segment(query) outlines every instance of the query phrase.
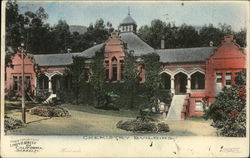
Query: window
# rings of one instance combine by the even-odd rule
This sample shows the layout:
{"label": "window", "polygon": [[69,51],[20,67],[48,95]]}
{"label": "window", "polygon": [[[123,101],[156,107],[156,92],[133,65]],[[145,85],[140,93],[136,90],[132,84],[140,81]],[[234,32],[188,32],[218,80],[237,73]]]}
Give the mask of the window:
{"label": "window", "polygon": [[38,79],[39,84],[37,85],[39,85],[39,89],[48,89],[48,81],[49,83],[48,77],[43,74],[41,74]]}
{"label": "window", "polygon": [[205,75],[199,72],[197,72],[191,75],[191,89],[204,89],[205,87]]}
{"label": "window", "polygon": [[195,103],[195,111],[198,112],[203,112],[203,105],[201,100],[196,100]]}
{"label": "window", "polygon": [[222,73],[221,72],[217,72],[216,75],[216,83],[221,83],[222,81]]}
{"label": "window", "polygon": [[120,60],[121,70],[121,80],[123,80],[124,76],[124,61],[122,60]]}
{"label": "window", "polygon": [[114,81],[118,80],[117,79],[117,61],[116,57],[113,57],[112,60],[112,76],[111,80]]}
{"label": "window", "polygon": [[18,77],[17,76],[13,76],[13,90],[17,91],[18,89]]}
{"label": "window", "polygon": [[227,72],[225,78],[226,82],[226,86],[231,86],[232,77],[232,73],[231,72]]}
{"label": "window", "polygon": [[117,79],[117,64],[113,64],[112,67],[112,71],[113,69],[112,74],[112,81],[116,81]]}
{"label": "window", "polygon": [[109,61],[106,60],[105,63],[105,74],[106,80],[109,80]]}

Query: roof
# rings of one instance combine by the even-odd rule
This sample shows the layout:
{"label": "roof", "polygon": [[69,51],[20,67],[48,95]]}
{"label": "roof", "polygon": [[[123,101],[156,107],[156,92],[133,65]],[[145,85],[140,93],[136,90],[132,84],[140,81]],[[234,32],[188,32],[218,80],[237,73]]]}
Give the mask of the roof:
{"label": "roof", "polygon": [[123,20],[120,24],[121,25],[132,24],[137,25],[135,20],[129,15],[131,14],[128,14]]}
{"label": "roof", "polygon": [[146,55],[144,54],[153,53],[154,51],[154,49],[146,43],[135,34],[136,33],[130,32],[124,32],[120,34],[121,39],[124,43],[128,43],[127,44],[128,51],[132,50],[134,51],[134,55],[137,56]]}
{"label": "roof", "polygon": [[69,53],[64,53],[66,54],[47,54],[33,55],[34,58],[37,65],[38,64],[40,66],[54,66],[69,65],[73,63],[73,59],[72,58],[73,54]]}
{"label": "roof", "polygon": [[103,43],[99,44],[98,44],[85,50],[85,51],[78,53],[77,52],[77,56],[83,57],[90,58],[94,57],[96,52],[100,51],[105,44]]}
{"label": "roof", "polygon": [[95,55],[95,52],[99,51],[104,45],[104,43],[103,43],[92,47],[82,52],[68,53],[63,53],[65,54],[60,53],[56,54],[45,54],[33,55],[34,58],[37,65],[38,64],[40,66],[64,66],[71,65],[73,62],[73,56],[78,56],[82,57],[91,58]]}
{"label": "roof", "polygon": [[204,61],[210,57],[213,54],[216,47],[199,47],[195,48],[190,48],[172,49],[159,49],[154,51],[158,54],[159,54],[160,58],[160,62],[169,63],[188,62],[200,62]]}

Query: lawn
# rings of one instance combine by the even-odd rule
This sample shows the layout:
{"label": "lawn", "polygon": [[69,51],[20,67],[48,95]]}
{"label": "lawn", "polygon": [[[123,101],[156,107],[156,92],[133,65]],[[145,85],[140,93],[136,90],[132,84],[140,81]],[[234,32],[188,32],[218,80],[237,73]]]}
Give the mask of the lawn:
{"label": "lawn", "polygon": [[[131,110],[109,111],[105,110],[97,109],[91,106],[75,105],[64,104],[60,105],[69,109],[72,117],[57,117],[51,118],[32,115],[27,111],[27,123],[26,127],[20,128],[15,130],[11,130],[7,131],[7,134],[22,135],[74,135],[93,135],[91,134],[109,135],[113,134],[118,135],[133,135],[138,133],[129,132],[116,128],[117,121],[124,120],[133,119],[140,114],[137,110]],[[170,132],[166,133],[161,133],[157,135],[186,136],[216,136],[216,129],[210,126],[211,121],[201,120],[191,120],[171,121],[161,120],[166,122],[170,127]],[[7,102],[6,107],[6,114],[15,118],[21,119],[21,104],[17,102]],[[154,115],[155,118],[162,119],[162,115]],[[33,104],[29,104],[31,105],[27,105],[27,109],[36,106]],[[153,134],[151,133],[145,133],[148,134]]]}

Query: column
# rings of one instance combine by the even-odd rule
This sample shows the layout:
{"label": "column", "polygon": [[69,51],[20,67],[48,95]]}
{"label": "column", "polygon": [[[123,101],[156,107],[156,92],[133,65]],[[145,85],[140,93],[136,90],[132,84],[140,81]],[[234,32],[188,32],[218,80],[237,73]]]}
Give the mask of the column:
{"label": "column", "polygon": [[112,62],[113,61],[109,60],[109,80],[113,79],[112,78],[112,70],[113,72],[112,65],[113,67],[112,63]]}
{"label": "column", "polygon": [[187,88],[186,86],[187,90],[187,93],[190,93],[191,91],[191,81],[190,76],[188,76],[187,81]]}
{"label": "column", "polygon": [[51,82],[52,77],[50,76],[48,76],[48,86],[49,92],[53,93],[52,92],[52,80]]}
{"label": "column", "polygon": [[175,94],[173,93],[175,93],[174,82],[174,78],[175,77],[171,76],[171,93]]}
{"label": "column", "polygon": [[121,79],[121,73],[120,69],[121,71],[120,59],[118,57],[117,64],[117,80],[120,81]]}

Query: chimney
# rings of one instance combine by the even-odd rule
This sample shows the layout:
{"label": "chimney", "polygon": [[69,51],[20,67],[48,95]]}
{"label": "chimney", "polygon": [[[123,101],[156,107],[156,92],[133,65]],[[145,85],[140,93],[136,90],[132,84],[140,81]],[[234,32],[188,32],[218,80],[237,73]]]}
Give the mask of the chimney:
{"label": "chimney", "polygon": [[234,38],[234,36],[232,35],[228,35],[224,36],[224,41],[227,43],[233,42]]}
{"label": "chimney", "polygon": [[161,49],[165,49],[165,40],[163,39],[161,39]]}
{"label": "chimney", "polygon": [[165,49],[165,36],[163,35],[161,39],[161,49]]}
{"label": "chimney", "polygon": [[213,41],[210,41],[209,44],[210,47],[213,47]]}

